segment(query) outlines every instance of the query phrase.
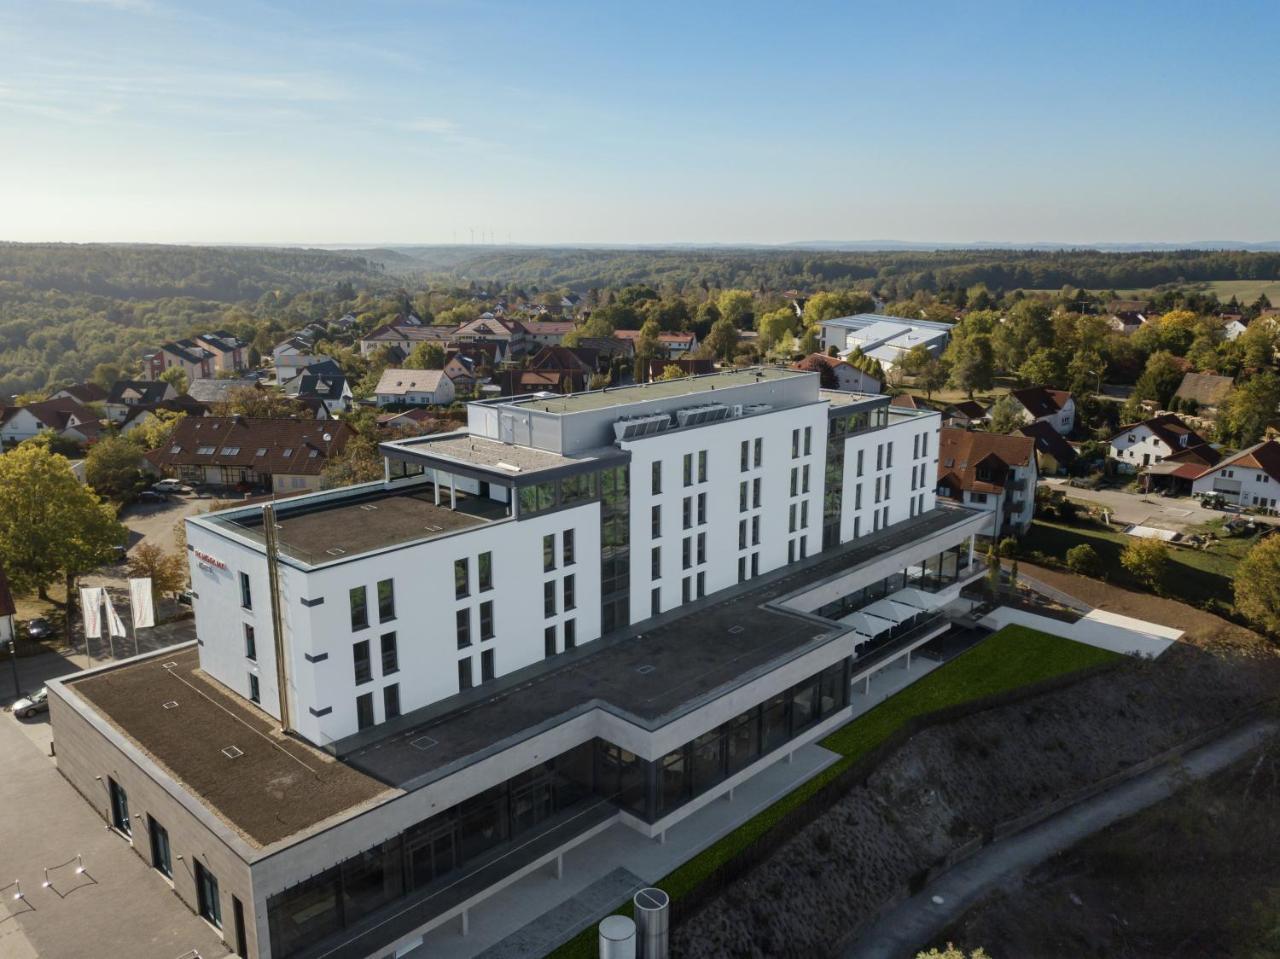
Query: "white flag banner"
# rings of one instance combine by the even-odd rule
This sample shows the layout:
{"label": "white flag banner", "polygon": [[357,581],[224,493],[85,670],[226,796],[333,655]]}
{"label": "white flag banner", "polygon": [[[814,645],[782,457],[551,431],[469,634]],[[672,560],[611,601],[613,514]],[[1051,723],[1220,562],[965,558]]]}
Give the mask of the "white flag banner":
{"label": "white flag banner", "polygon": [[155,626],[155,617],[150,577],[129,578],[131,616],[134,629],[146,628]]}
{"label": "white flag banner", "polygon": [[102,591],[107,617],[107,623],[109,630],[111,636],[123,637],[127,635],[124,625],[112,603],[109,595],[104,588]]}
{"label": "white flag banner", "polygon": [[86,638],[101,638],[102,632],[101,607],[101,600],[102,588],[98,587],[80,589],[80,600]]}

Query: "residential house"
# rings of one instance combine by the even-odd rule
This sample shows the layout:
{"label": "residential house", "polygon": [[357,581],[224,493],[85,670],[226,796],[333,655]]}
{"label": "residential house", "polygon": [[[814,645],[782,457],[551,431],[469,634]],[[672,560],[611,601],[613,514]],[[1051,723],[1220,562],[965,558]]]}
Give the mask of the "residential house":
{"label": "residential house", "polygon": [[91,403],[104,403],[108,398],[108,391],[93,383],[78,383],[63,387],[51,394],[50,399],[69,398],[75,400],[83,405],[87,405]]}
{"label": "residential house", "polygon": [[177,424],[168,446],[148,452],[146,458],[160,473],[190,482],[243,489],[262,489],[278,492],[319,489],[323,467],[341,453],[355,432],[345,423],[296,419],[230,417],[187,417]]}
{"label": "residential house", "polygon": [[1280,442],[1270,438],[1223,459],[1202,471],[1191,483],[1194,495],[1219,495],[1231,503],[1244,508],[1257,508],[1276,511],[1280,497]]}
{"label": "residential house", "polygon": [[823,388],[862,393],[880,393],[883,385],[880,379],[852,365],[846,360],[819,352],[815,352],[793,364],[793,368],[813,372],[819,372]]}
{"label": "residential house", "polygon": [[407,357],[418,344],[425,342],[435,342],[443,348],[456,332],[454,327],[417,325],[418,326],[388,324],[378,328],[359,340],[360,355],[367,358],[383,346],[399,349],[403,357]]}
{"label": "residential house", "polygon": [[496,371],[494,378],[502,389],[503,395],[522,395],[530,393],[545,392],[564,394],[579,392],[586,389],[594,370],[593,366],[581,358],[572,350],[560,346],[544,347],[530,359],[523,369]]}
{"label": "residential house", "polygon": [[1030,424],[1019,428],[1018,432],[1034,441],[1040,475],[1056,475],[1068,472],[1077,458],[1076,450],[1056,428],[1048,420],[1037,420]]}
{"label": "residential house", "polygon": [[450,405],[455,399],[455,390],[452,380],[441,370],[424,370],[397,368],[387,368],[382,374],[374,392],[377,407],[392,405]]}
{"label": "residential house", "polygon": [[257,380],[245,378],[203,378],[190,381],[186,395],[201,403],[208,404],[220,403],[228,401],[234,391],[249,388],[257,389],[261,387]]}
{"label": "residential house", "polygon": [[79,443],[90,443],[96,441],[101,433],[101,427],[97,414],[74,399],[61,397],[21,406],[0,407],[0,447],[11,446],[36,436],[46,429]]}
{"label": "residential house", "polygon": [[273,347],[272,354],[277,383],[282,383],[295,377],[302,369],[330,358],[312,353],[313,343],[311,338],[305,335],[295,334]]}
{"label": "residential house", "polygon": [[198,334],[193,338],[196,343],[210,353],[213,358],[213,374],[240,372],[248,367],[248,345],[233,334],[225,330],[219,330],[211,333]]}
{"label": "residential house", "polygon": [[1157,489],[1165,489],[1176,495],[1188,495],[1193,492],[1194,482],[1207,470],[1219,463],[1222,457],[1219,451],[1207,443],[1180,449],[1163,457],[1161,461],[1149,465],[1141,470],[1140,479],[1143,489],[1148,492]]}
{"label": "residential house", "polygon": [[562,344],[565,336],[575,328],[575,324],[568,320],[529,320],[522,322],[529,340],[534,344],[541,346],[551,345],[558,346]]}
{"label": "residential house", "polygon": [[989,410],[977,401],[967,400],[948,406],[943,412],[943,425],[964,428],[971,428],[980,426],[989,421]]}
{"label": "residential house", "polygon": [[304,369],[280,387],[283,394],[313,409],[318,418],[334,418],[341,412],[350,411],[354,399],[345,374],[331,361]]}
{"label": "residential house", "polygon": [[165,400],[172,400],[178,395],[174,387],[165,381],[151,380],[118,380],[112,385],[104,404],[106,418],[113,423],[123,423],[133,409],[150,407]]}
{"label": "residential house", "polygon": [[1106,306],[1108,324],[1112,329],[1125,334],[1131,334],[1152,318],[1149,301],[1141,300],[1112,300]]}
{"label": "residential house", "polygon": [[479,371],[479,365],[474,354],[460,351],[450,356],[443,366],[444,373],[453,383],[456,396],[469,395],[474,391],[481,378]]}
{"label": "residential house", "polygon": [[[659,345],[672,357],[691,354],[697,347],[698,341],[695,333],[689,332],[661,332],[657,338]],[[641,337],[641,330],[620,329],[613,332],[614,339],[629,341],[633,344]]]}
{"label": "residential house", "polygon": [[1246,332],[1250,321],[1241,313],[1235,312],[1217,314],[1222,324],[1223,335],[1226,340],[1233,341]]}
{"label": "residential house", "polygon": [[1167,413],[1140,422],[1123,426],[1110,440],[1109,458],[1114,462],[1117,471],[1125,473],[1137,473],[1145,467],[1162,462],[1165,458],[1178,451],[1208,445],[1207,441],[1175,414]]}
{"label": "residential house", "polygon": [[460,344],[482,342],[498,343],[500,350],[500,362],[524,355],[531,344],[525,326],[518,320],[495,317],[482,317],[460,326],[451,338],[452,341]]}
{"label": "residential house", "polygon": [[913,394],[901,393],[891,397],[890,406],[897,409],[933,412],[937,411],[937,407],[933,403]]}
{"label": "residential house", "polygon": [[1187,372],[1184,376],[1173,398],[1177,403],[1177,407],[1187,414],[1200,413],[1212,414],[1216,412],[1233,389],[1233,378],[1209,373],[1201,373]]}
{"label": "residential house", "polygon": [[416,434],[421,434],[437,427],[441,421],[437,411],[424,407],[414,407],[409,409],[379,414],[376,419],[377,424],[380,428],[411,431]]}
{"label": "residential house", "polygon": [[1069,435],[1074,428],[1076,408],[1072,394],[1066,391],[1051,389],[1041,386],[1011,390],[1010,395],[1020,404],[1025,422],[1047,422],[1062,435]]}
{"label": "residential house", "polygon": [[1031,437],[945,427],[940,430],[937,469],[937,496],[972,508],[989,511],[992,515],[991,536],[996,537],[1009,533],[1024,534],[1029,528],[1034,514],[1037,473],[1035,442]]}
{"label": "residential house", "polygon": [[120,435],[127,435],[153,421],[160,410],[196,417],[205,416],[210,412],[208,406],[185,395],[175,397],[144,406],[138,405],[130,407],[124,419],[119,423],[117,428]]}
{"label": "residential house", "polygon": [[145,379],[158,380],[163,372],[176,367],[180,369],[186,374],[188,381],[213,377],[215,373],[214,354],[191,339],[185,339],[164,344],[158,350],[144,355],[142,359],[143,364],[142,375]]}

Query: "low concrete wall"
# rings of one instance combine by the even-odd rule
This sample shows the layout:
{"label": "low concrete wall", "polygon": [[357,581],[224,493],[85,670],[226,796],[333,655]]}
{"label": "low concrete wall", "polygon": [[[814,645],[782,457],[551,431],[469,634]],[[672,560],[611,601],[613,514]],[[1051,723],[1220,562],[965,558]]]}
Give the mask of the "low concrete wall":
{"label": "low concrete wall", "polygon": [[981,620],[982,625],[997,629],[1012,624],[1022,625],[1097,647],[1128,655],[1158,657],[1174,642],[1183,635],[1183,631],[1101,610],[1094,610],[1073,623],[1006,606],[999,606]]}

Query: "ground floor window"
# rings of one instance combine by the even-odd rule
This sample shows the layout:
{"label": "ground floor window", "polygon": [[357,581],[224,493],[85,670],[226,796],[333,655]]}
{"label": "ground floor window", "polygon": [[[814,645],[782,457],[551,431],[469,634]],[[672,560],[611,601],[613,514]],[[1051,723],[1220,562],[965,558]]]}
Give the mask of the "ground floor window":
{"label": "ground floor window", "polygon": [[126,835],[131,837],[131,825],[127,792],[113,779],[109,777],[108,783],[112,824],[115,828]]}
{"label": "ground floor window", "polygon": [[219,929],[222,927],[222,921],[219,886],[216,877],[197,859],[195,865],[195,877],[199,914]]}
{"label": "ground floor window", "polygon": [[172,871],[171,852],[167,830],[153,818],[148,815],[148,824],[151,846],[152,866],[167,877],[172,878]]}

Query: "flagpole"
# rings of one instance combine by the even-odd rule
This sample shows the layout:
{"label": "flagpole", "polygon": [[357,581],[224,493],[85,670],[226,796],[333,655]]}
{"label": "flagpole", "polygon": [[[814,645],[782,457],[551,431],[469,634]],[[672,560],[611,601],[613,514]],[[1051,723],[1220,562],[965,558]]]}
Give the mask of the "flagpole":
{"label": "flagpole", "polygon": [[105,607],[110,605],[110,599],[104,587],[101,593],[101,598],[104,605],[103,609],[107,635],[108,635],[110,655],[113,662],[115,659],[113,634],[111,626],[110,614],[105,612]]}

